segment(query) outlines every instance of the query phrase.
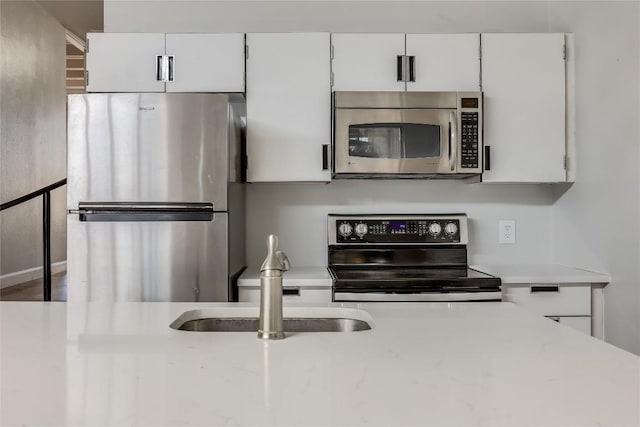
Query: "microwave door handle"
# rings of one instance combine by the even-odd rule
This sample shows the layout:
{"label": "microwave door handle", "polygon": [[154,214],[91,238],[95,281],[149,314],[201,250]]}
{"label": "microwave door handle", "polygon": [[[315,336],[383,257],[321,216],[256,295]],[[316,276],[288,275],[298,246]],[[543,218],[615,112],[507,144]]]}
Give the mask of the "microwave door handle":
{"label": "microwave door handle", "polygon": [[449,122],[450,130],[450,136],[451,148],[449,154],[450,170],[454,171],[456,167],[457,161],[458,133],[456,116],[454,112],[450,112],[450,124]]}

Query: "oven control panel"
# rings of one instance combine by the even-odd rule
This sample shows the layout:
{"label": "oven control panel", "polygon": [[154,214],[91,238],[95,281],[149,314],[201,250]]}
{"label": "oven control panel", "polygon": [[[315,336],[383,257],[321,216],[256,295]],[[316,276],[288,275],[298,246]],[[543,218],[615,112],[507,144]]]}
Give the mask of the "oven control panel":
{"label": "oven control panel", "polygon": [[409,218],[395,217],[378,218],[370,216],[364,217],[350,216],[330,217],[329,226],[329,237],[330,243],[343,244],[360,244],[364,243],[395,244],[466,244],[466,217],[456,217],[452,216],[442,217],[413,217]]}

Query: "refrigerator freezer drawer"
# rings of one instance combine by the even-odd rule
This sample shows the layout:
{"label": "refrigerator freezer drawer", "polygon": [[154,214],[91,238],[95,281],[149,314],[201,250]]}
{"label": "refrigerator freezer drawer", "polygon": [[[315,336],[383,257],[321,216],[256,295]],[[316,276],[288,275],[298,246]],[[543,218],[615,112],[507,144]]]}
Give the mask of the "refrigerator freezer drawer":
{"label": "refrigerator freezer drawer", "polygon": [[226,213],[215,213],[213,221],[115,221],[81,222],[76,214],[68,214],[68,298],[69,302],[86,301],[221,301],[228,302],[228,219]]}

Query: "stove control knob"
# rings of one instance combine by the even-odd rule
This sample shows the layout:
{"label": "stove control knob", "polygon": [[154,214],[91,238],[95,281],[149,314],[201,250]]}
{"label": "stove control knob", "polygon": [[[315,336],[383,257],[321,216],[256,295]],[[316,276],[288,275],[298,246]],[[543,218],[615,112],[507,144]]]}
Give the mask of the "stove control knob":
{"label": "stove control knob", "polygon": [[455,235],[458,230],[458,228],[456,224],[452,222],[450,222],[446,224],[445,229],[446,234],[450,235],[451,236]]}
{"label": "stove control knob", "polygon": [[432,223],[428,226],[428,231],[433,237],[438,236],[441,232],[441,227],[439,223],[434,223],[436,222]]}
{"label": "stove control knob", "polygon": [[363,223],[357,223],[355,227],[355,232],[359,237],[363,237],[368,232],[368,228],[367,224]]}
{"label": "stove control knob", "polygon": [[339,227],[338,231],[340,235],[344,237],[348,237],[352,233],[353,229],[352,225],[348,223],[343,223],[339,225]]}

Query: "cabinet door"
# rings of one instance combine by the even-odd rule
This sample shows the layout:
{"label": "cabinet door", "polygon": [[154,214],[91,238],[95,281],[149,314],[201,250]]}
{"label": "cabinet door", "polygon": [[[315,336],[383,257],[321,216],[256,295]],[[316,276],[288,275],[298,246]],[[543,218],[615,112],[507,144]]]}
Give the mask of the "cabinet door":
{"label": "cabinet door", "polygon": [[564,34],[482,34],[482,86],[484,94],[484,144],[490,147],[490,169],[483,174],[483,182],[561,182],[566,180],[565,167],[565,85]]}
{"label": "cabinet door", "polygon": [[404,91],[406,86],[404,81],[398,81],[397,56],[405,55],[405,34],[332,34],[331,38],[333,58],[332,66],[333,74],[333,91]]}
{"label": "cabinet door", "polygon": [[161,33],[87,33],[88,46],[87,59],[88,82],[87,87],[87,92],[162,92],[166,89],[164,82],[157,80],[156,63],[156,56],[165,54],[165,35]]}
{"label": "cabinet door", "polygon": [[591,313],[591,289],[589,284],[503,284],[503,300],[506,302],[512,302],[525,308],[530,311],[536,312],[545,316],[589,316]]}
{"label": "cabinet door", "polygon": [[[332,292],[331,288],[286,287],[283,287],[283,295],[282,302],[284,306],[303,303],[308,304],[312,303],[319,304],[327,304],[332,302]],[[239,297],[237,301],[258,304],[260,304],[260,288],[246,287],[244,286],[239,288]]]}
{"label": "cabinet door", "polygon": [[245,58],[244,45],[244,34],[237,33],[223,34],[188,34],[166,34],[166,55],[174,55],[174,72],[173,81],[165,83],[167,92],[244,92],[244,62]]}
{"label": "cabinet door", "polygon": [[575,316],[571,317],[567,316],[546,316],[549,318],[563,325],[567,326],[584,333],[591,336],[591,316]]}
{"label": "cabinet door", "polygon": [[247,63],[247,132],[248,182],[285,181],[330,181],[329,150],[331,140],[330,35],[326,33],[255,33],[247,35],[248,56]]}
{"label": "cabinet door", "polygon": [[480,34],[406,34],[406,55],[414,57],[414,71],[415,81],[407,83],[407,91],[480,91]]}

